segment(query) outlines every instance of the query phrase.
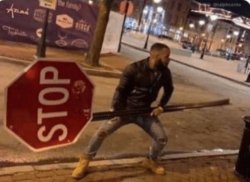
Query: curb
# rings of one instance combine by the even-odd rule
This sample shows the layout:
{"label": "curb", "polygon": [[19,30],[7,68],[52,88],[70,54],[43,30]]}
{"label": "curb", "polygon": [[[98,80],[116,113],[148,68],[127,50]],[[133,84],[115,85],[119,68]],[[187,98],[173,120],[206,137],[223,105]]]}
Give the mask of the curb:
{"label": "curb", "polygon": [[93,69],[87,68],[81,68],[88,74],[94,76],[98,76],[112,78],[120,78],[121,74],[121,72],[112,71],[100,70]]}
{"label": "curb", "polygon": [[[51,164],[41,165],[29,165],[10,167],[5,167],[0,169],[0,176],[9,175],[22,172],[42,171],[46,171],[58,169],[72,169],[76,166],[77,162],[72,162],[68,163]],[[106,168],[110,169],[121,168],[127,167],[138,166],[140,163],[145,157],[141,157],[129,158],[118,159],[106,160],[96,160],[91,161],[89,167],[91,172],[92,171],[97,168],[99,169],[102,168]],[[174,154],[170,154],[162,156],[160,161],[163,163],[168,161],[171,160],[186,159],[190,158],[190,159],[194,158],[211,157],[233,156],[237,155],[239,151],[237,150],[226,150],[222,151],[216,151],[194,152],[188,153]]]}
{"label": "curb", "polygon": [[1,56],[0,55],[0,60],[1,58],[0,62],[9,62],[10,61],[16,64],[22,65],[26,66],[30,64],[31,62],[26,60],[18,59],[9,57]]}
{"label": "curb", "polygon": [[[82,70],[86,72],[88,74],[94,76],[99,76],[113,78],[120,78],[121,74],[122,73],[118,70],[113,69],[112,71],[100,70],[88,68],[81,64],[78,64],[81,66]],[[7,62],[7,63],[11,61],[12,62],[16,64],[24,66],[27,66],[32,63],[29,61],[24,60],[20,59],[13,58],[2,56],[0,56],[0,62]],[[106,67],[109,65],[105,65]],[[109,68],[111,68],[110,65]]]}
{"label": "curb", "polygon": [[130,47],[134,49],[148,53],[149,53],[149,50],[137,47],[126,43],[122,42],[123,45]]}

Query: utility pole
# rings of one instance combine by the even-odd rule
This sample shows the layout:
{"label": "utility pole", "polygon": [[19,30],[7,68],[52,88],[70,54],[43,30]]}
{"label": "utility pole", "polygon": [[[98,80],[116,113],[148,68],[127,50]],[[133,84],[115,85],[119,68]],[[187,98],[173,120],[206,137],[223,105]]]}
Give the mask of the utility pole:
{"label": "utility pole", "polygon": [[[206,30],[206,35],[205,44],[202,50],[200,57],[200,59],[203,59],[205,52],[207,49],[207,44],[209,36],[208,32],[207,28],[208,29],[209,22],[210,23],[216,20],[217,20],[218,16],[217,18],[217,15],[212,15],[209,17],[210,21],[208,21],[206,28],[205,32]],[[213,37],[217,28],[217,22],[214,28],[213,26],[214,30],[213,35]],[[211,47],[212,42],[210,45]]]}

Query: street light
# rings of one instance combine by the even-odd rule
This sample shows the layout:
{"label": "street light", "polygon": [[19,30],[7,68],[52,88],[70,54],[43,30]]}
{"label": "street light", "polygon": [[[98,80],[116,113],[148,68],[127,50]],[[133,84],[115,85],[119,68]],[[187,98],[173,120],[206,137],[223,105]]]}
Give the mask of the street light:
{"label": "street light", "polygon": [[[195,36],[195,41],[193,42],[195,42],[198,49],[199,51],[200,49],[201,41],[201,37],[204,37],[205,36],[204,32],[203,34],[201,34],[202,32],[202,28],[205,24],[206,23],[205,20],[201,19],[198,21],[198,23],[199,27],[197,27],[197,31],[198,35]],[[198,42],[196,39],[198,36]]]}
{"label": "street light", "polygon": [[210,17],[211,21],[214,21],[218,19],[218,16],[216,15],[211,15]]}
{"label": "street light", "polygon": [[159,6],[158,8],[157,6],[157,12],[159,13],[163,12],[163,7]]}
{"label": "street light", "polygon": [[220,49],[222,49],[224,44],[225,44],[225,39],[221,39]]}
{"label": "street light", "polygon": [[227,36],[226,34],[226,38],[229,39],[232,37],[229,33]]}
{"label": "street light", "polygon": [[153,2],[157,4],[161,2],[163,0],[153,0]]}
{"label": "street light", "polygon": [[199,22],[198,22],[200,26],[202,26],[206,23],[205,22],[204,20],[199,20]]}
{"label": "street light", "polygon": [[190,23],[189,26],[190,28],[194,28],[196,26],[192,23]]}
{"label": "street light", "polygon": [[[152,23],[156,23],[158,21],[155,19],[155,8],[153,11],[152,19],[150,20],[149,27],[148,27],[146,40],[144,45],[144,49],[147,49],[148,43],[150,32],[151,26],[152,28]],[[156,4],[159,4],[162,0],[154,0],[152,1]],[[159,10],[161,11],[163,11],[163,8],[162,7],[159,9],[158,8],[160,7],[157,8],[157,9],[156,8],[157,13]],[[157,10],[158,9],[158,10],[158,11]]]}
{"label": "street light", "polygon": [[238,36],[239,35],[239,31],[234,31],[233,34],[234,36]]}
{"label": "street light", "polygon": [[88,3],[88,4],[92,5],[93,4],[93,0],[89,0]]}
{"label": "street light", "polygon": [[[205,39],[205,44],[202,50],[200,57],[200,59],[203,59],[206,49],[208,40],[208,34],[207,37]],[[217,29],[217,22],[213,29],[212,39],[211,40],[209,48],[209,50],[212,44],[216,29]],[[212,15],[210,15],[209,18],[211,22],[213,22],[217,20],[218,18],[218,16],[214,14]],[[208,27],[207,25],[207,27],[206,30]]]}
{"label": "street light", "polygon": [[237,45],[239,40],[239,36],[240,32],[236,30],[234,32],[233,30],[233,35],[236,39],[236,43],[234,51],[234,53],[238,53],[236,52],[238,51],[240,47]]}

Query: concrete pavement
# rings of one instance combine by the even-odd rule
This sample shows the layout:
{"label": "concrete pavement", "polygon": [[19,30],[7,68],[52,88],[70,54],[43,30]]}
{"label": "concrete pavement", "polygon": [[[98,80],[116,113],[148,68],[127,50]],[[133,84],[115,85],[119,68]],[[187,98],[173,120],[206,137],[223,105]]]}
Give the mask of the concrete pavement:
{"label": "concrete pavement", "polygon": [[[173,158],[164,159],[160,162],[166,167],[167,171],[165,175],[161,176],[155,175],[140,165],[141,158],[126,159],[98,161],[94,161],[90,163],[90,167],[86,176],[82,179],[77,181],[84,181],[87,182],[93,181],[114,182],[118,181],[123,182],[127,181],[132,182],[150,182],[154,180],[168,182],[204,182],[202,181],[211,182],[243,182],[248,180],[235,174],[234,167],[236,159],[236,155],[228,155],[224,156],[193,157]],[[60,164],[38,165],[23,166],[4,168],[0,169],[0,182],[12,182],[16,181],[21,182],[34,182],[38,181],[47,182],[53,181],[64,182],[76,181],[77,180],[72,179],[70,175],[76,163],[62,163]]]}
{"label": "concrete pavement", "polygon": [[247,74],[242,71],[241,72],[237,71],[237,70],[240,65],[240,61],[228,61],[224,59],[211,56],[205,55],[203,60],[200,59],[200,54],[196,53],[189,58],[188,59],[183,56],[175,55],[172,56],[172,59],[176,62],[189,66],[214,75],[233,81],[246,86],[250,87],[250,83],[245,82],[246,78],[247,78]]}

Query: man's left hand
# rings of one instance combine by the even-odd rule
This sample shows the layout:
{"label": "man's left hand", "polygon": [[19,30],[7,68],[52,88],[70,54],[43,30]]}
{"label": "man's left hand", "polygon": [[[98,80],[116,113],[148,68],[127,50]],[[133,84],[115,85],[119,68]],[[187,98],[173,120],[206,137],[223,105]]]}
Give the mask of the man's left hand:
{"label": "man's left hand", "polygon": [[160,106],[159,106],[154,109],[153,110],[150,115],[153,116],[159,116],[162,112],[163,114],[164,109]]}

